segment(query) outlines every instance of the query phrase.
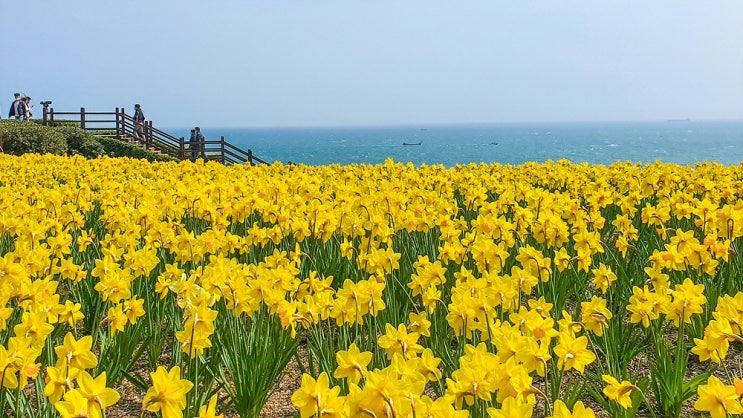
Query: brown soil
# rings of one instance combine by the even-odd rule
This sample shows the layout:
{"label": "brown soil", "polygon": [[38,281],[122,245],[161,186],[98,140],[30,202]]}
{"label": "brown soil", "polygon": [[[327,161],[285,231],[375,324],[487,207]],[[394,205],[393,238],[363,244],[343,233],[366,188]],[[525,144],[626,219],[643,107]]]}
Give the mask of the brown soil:
{"label": "brown soil", "polygon": [[[268,400],[261,412],[259,418],[287,418],[294,417],[297,411],[291,403],[291,396],[301,385],[301,373],[295,358],[292,358],[277,382],[275,383]],[[141,412],[143,393],[126,380],[116,388],[121,396],[120,400],[114,405],[106,410],[106,418],[121,418],[138,417]],[[225,411],[219,411],[226,418],[241,418],[233,408]],[[303,347],[299,347],[300,358],[305,358],[306,353]],[[145,373],[147,365],[140,365],[140,374]],[[145,417],[155,417],[152,413],[146,412]]]}
{"label": "brown soil", "polygon": [[[288,418],[295,417],[297,412],[291,402],[291,396],[300,387],[302,372],[294,356],[273,387],[268,400],[258,418]],[[138,417],[141,412],[142,399],[144,394],[126,380],[116,388],[122,398],[105,412],[108,418],[119,418]],[[743,360],[743,350],[736,344],[732,344],[724,365],[732,373],[737,375]],[[630,362],[630,369],[635,376],[647,376],[649,372],[647,358],[641,356]],[[687,375],[695,376],[702,373],[708,365],[699,363],[695,355],[690,355]],[[610,416],[598,404],[589,397],[583,397],[584,403],[595,411],[597,418],[604,418]],[[689,401],[684,406],[682,417],[696,417],[701,415],[693,409],[693,402]],[[544,401],[538,400],[533,416],[544,416]],[[221,411],[225,418],[240,418],[234,409]],[[146,374],[147,364],[137,364],[135,372],[142,376]],[[725,381],[727,378],[724,367],[719,367],[714,374]],[[300,346],[298,350],[298,358],[307,359],[306,347]],[[544,390],[543,381],[537,377],[534,383],[539,389]],[[647,395],[651,403],[655,402],[652,392],[649,387]],[[641,409],[637,416],[643,417],[650,415]],[[428,388],[427,394],[435,398],[433,391]],[[144,416],[150,418],[156,415],[148,412]],[[304,364],[302,368],[306,369],[308,365]],[[581,379],[580,375],[574,378]]]}

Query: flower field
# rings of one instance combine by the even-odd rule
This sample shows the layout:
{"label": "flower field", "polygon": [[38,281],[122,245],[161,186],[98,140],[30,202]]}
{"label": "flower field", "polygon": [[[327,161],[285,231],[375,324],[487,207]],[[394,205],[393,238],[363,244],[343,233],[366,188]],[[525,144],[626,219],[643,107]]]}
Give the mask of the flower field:
{"label": "flower field", "polygon": [[[520,165],[414,166],[389,161],[384,164],[316,167],[286,165],[225,167],[214,163],[156,163],[127,159],[0,155],[0,415],[12,417],[258,417],[290,360],[301,370],[301,385],[290,398],[298,417],[495,417],[725,417],[743,413],[743,256],[743,166],[615,163],[607,167],[561,161]],[[137,394],[137,412],[121,416],[120,399],[124,388]]]}

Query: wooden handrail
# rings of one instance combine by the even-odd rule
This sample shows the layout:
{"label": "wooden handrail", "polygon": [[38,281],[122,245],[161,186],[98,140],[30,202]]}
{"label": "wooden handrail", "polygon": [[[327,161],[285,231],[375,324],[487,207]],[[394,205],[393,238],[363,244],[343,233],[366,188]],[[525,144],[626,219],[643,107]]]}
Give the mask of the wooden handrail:
{"label": "wooden handrail", "polygon": [[247,160],[248,154],[248,152],[241,149],[225,141],[224,142],[224,137],[222,137],[225,147],[239,154],[239,155],[243,155]]}
{"label": "wooden handrail", "polygon": [[[152,121],[147,121],[143,128],[144,139],[141,145],[146,149],[154,149],[181,160],[192,159],[193,154],[199,154],[208,159],[218,160],[224,164],[269,164],[265,161],[254,156],[250,148],[246,151],[226,141],[222,135],[219,140],[208,140],[192,142],[182,137],[178,138],[154,127]],[[91,112],[82,107],[79,112],[63,112],[45,108],[43,120],[45,125],[55,125],[55,116],[67,117],[72,116],[79,121],[81,128],[94,134],[98,131],[115,130],[117,138],[134,137],[136,123],[132,115],[126,114],[125,108],[116,108],[114,112]],[[96,116],[113,116],[113,119],[100,119]],[[218,147],[208,147],[208,145],[218,145]]]}

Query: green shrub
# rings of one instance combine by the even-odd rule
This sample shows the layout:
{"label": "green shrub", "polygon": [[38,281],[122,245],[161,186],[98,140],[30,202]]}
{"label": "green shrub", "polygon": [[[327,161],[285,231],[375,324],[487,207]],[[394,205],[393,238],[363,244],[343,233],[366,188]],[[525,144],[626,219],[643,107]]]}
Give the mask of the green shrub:
{"label": "green shrub", "polygon": [[61,126],[53,129],[65,136],[68,148],[68,155],[80,155],[86,158],[96,158],[103,155],[106,155],[105,149],[94,135],[86,132],[79,127],[75,126]]}
{"label": "green shrub", "polygon": [[174,161],[174,158],[166,155],[158,155],[136,146],[115,138],[97,137],[97,141],[103,146],[106,155],[114,157],[127,157],[145,159],[152,161]]}
{"label": "green shrub", "polygon": [[[57,127],[80,127],[80,122],[75,120],[57,119],[53,120],[55,121],[48,121],[48,126]],[[43,120],[39,119],[39,123],[43,124]]]}
{"label": "green shrub", "polygon": [[[81,129],[75,121],[58,121],[54,127],[42,125],[39,120],[32,120],[28,122],[21,122],[14,120],[0,120],[0,136],[5,153],[16,155],[21,155],[27,153],[50,153],[60,155],[80,155],[86,158],[95,158],[106,155],[112,157],[127,157],[145,159],[152,161],[175,161],[178,159],[165,155],[158,155],[139,147],[114,138],[96,136]],[[116,134],[113,129],[109,134]]]}
{"label": "green shrub", "polygon": [[53,128],[27,122],[22,122],[14,120],[2,120],[0,123],[0,134],[2,138],[2,144],[4,152],[8,154],[19,155],[30,153],[64,155],[67,153],[67,143],[64,135]]}

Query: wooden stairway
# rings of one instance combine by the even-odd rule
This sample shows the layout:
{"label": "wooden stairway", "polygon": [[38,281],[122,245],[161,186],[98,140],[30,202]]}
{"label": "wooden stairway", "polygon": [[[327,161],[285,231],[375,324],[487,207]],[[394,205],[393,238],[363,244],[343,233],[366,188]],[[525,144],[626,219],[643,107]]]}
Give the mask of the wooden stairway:
{"label": "wooden stairway", "polygon": [[153,148],[149,150],[145,143],[127,134],[120,134],[115,137],[118,139],[129,144],[136,146],[156,155],[164,155],[162,151]]}
{"label": "wooden stairway", "polygon": [[137,139],[130,135],[126,134],[120,134],[115,137],[119,140],[135,146],[141,148],[146,151],[156,155],[166,155],[157,148],[149,147],[144,142]]}
{"label": "wooden stairway", "polygon": [[268,164],[267,162],[253,155],[252,150],[244,150],[233,145],[225,140],[224,135],[218,140],[208,140],[192,143],[183,137],[178,138],[154,127],[152,121],[145,121],[143,128],[144,140],[136,139],[134,135],[135,127],[135,122],[132,116],[127,114],[123,108],[116,108],[114,112],[90,112],[82,108],[77,112],[55,112],[53,108],[43,107],[43,121],[45,125],[54,125],[56,120],[60,120],[59,115],[66,121],[74,121],[79,118],[80,127],[88,132],[102,136],[113,137],[159,155],[167,155],[182,160],[189,160],[192,156],[191,146],[199,150],[202,158],[228,165],[237,164]]}

